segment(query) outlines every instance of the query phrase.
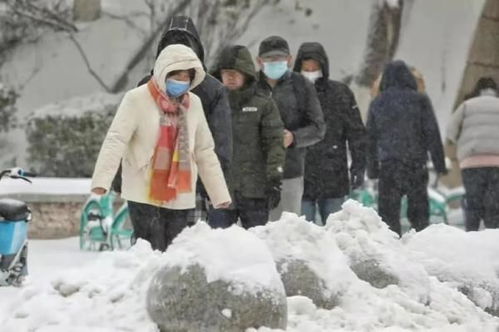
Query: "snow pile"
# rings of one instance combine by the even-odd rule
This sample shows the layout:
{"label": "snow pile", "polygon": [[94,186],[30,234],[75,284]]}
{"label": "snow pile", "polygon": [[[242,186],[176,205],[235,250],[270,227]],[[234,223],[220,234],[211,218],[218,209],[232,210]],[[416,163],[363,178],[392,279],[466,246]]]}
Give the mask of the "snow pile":
{"label": "snow pile", "polygon": [[149,244],[144,241],[140,241],[128,252],[102,253],[95,262],[81,269],[76,269],[62,273],[55,271],[54,276],[49,284],[35,285],[25,287],[17,298],[8,306],[7,319],[2,324],[2,331],[9,332],[40,330],[41,331],[144,331],[157,331],[156,325],[148,318],[145,299],[150,280],[154,274],[161,266],[162,256],[159,252],[152,251]]}
{"label": "snow pile", "polygon": [[[266,326],[274,328],[286,328],[287,314],[287,302],[284,287],[269,250],[264,242],[251,233],[237,226],[213,230],[206,223],[200,223],[180,234],[168,249],[164,259],[165,264],[151,281],[147,296],[147,310],[152,320],[164,331],[241,331],[254,326]],[[220,242],[223,246],[213,245]]]}
{"label": "snow pile", "polygon": [[[348,259],[338,247],[335,240],[321,227],[307,221],[303,218],[297,218],[295,214],[284,213],[281,220],[262,227],[257,227],[251,230],[259,237],[266,242],[271,251],[283,279],[285,286],[288,295],[303,295],[308,294],[316,304],[320,303],[327,308],[332,306],[338,296],[343,293],[357,278],[348,265]],[[309,284],[316,283],[314,286]]]}
{"label": "snow pile", "polygon": [[255,236],[238,226],[234,226],[227,229],[212,229],[205,223],[201,222],[194,226],[187,229],[176,238],[164,258],[165,265],[172,267],[180,267],[184,269],[197,263],[205,269],[208,282],[222,280],[236,285],[243,285],[245,291],[251,290],[255,295],[259,290],[272,289],[282,293],[283,287],[276,270],[274,262],[267,246]]}
{"label": "snow pile", "polygon": [[[337,302],[331,310],[320,309],[310,298],[302,296],[288,296],[288,331],[425,331],[495,331],[499,324],[499,319],[484,311],[491,303],[493,294],[476,304],[463,294],[461,285],[475,286],[475,295],[487,295],[476,288],[484,284],[496,286],[499,259],[493,255],[499,250],[497,239],[498,231],[467,233],[442,225],[435,225],[418,234],[411,233],[400,240],[382,223],[374,211],[350,201],[344,204],[342,211],[331,216],[324,228],[308,223],[304,219],[288,214],[280,221],[259,227],[249,232],[234,226],[226,230],[212,230],[205,224],[199,224],[184,231],[165,254],[153,251],[146,242],[141,241],[128,252],[96,253],[96,261],[73,271],[52,271],[48,282],[31,275],[31,283],[14,293],[5,293],[0,288],[0,297],[9,294],[10,304],[0,306],[0,323],[3,331],[158,331],[146,312],[146,293],[152,278],[165,264],[187,266],[195,262],[203,265],[210,280],[234,280],[256,290],[263,286],[282,287],[280,281],[265,271],[274,271],[273,260],[298,258],[306,261],[308,266],[322,278],[329,289],[337,293]],[[393,282],[383,287],[376,287],[356,275],[355,262],[371,261],[379,263],[374,267],[395,277]],[[224,255],[224,260],[213,260],[217,255]],[[259,328],[259,332],[272,331],[267,328]],[[231,316],[227,310],[224,315]]]}
{"label": "snow pile", "polygon": [[342,211],[330,216],[327,221],[326,228],[336,240],[339,246],[350,259],[350,265],[359,278],[369,282],[375,287],[382,288],[390,284],[396,284],[424,304],[429,301],[429,277],[422,265],[406,260],[409,255],[408,249],[404,248],[395,233],[391,232],[385,224],[373,209],[364,207],[356,201],[350,200],[343,204]]}
{"label": "snow pile", "polygon": [[435,276],[441,281],[448,282],[458,288],[480,307],[497,315],[499,311],[499,258],[497,254],[499,250],[499,244],[497,240],[499,236],[499,229],[490,229],[479,232],[467,232],[442,224],[438,224],[430,227],[421,232],[407,235],[404,239],[408,248],[412,250],[412,256],[425,266],[426,271]]}

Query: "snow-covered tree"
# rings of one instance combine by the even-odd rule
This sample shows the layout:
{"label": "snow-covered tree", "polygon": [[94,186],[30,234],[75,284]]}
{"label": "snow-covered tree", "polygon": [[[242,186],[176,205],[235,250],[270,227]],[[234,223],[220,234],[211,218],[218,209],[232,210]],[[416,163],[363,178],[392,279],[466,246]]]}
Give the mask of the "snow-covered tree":
{"label": "snow-covered tree", "polygon": [[392,60],[398,46],[402,23],[402,14],[406,0],[376,0],[372,2],[372,8],[369,23],[368,34],[364,57],[359,73],[355,79],[357,84],[364,87],[370,87],[382,71],[385,64]]}
{"label": "snow-covered tree", "polygon": [[15,105],[18,95],[14,89],[7,87],[0,83],[0,133],[8,131],[16,125],[16,119],[15,114],[17,109]]}
{"label": "snow-covered tree", "polygon": [[[149,18],[149,26],[146,32],[141,27],[137,27],[144,35],[144,42],[138,49],[124,70],[122,74],[108,90],[112,92],[122,91],[127,85],[128,74],[145,59],[149,67],[152,67],[155,59],[155,48],[161,35],[173,16],[180,15],[186,15],[192,18],[200,35],[201,40],[205,47],[205,60],[208,67],[213,64],[216,57],[225,46],[233,42],[245,32],[254,16],[266,5],[278,3],[276,0],[194,0],[170,1],[160,0],[144,0],[147,7],[147,12],[136,13],[135,15],[144,15]],[[125,16],[120,19],[129,20]]]}

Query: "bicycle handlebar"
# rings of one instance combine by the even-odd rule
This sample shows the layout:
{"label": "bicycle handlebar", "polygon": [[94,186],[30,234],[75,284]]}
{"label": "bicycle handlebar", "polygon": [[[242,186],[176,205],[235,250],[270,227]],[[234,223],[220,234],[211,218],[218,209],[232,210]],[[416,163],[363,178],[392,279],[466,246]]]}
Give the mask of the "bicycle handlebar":
{"label": "bicycle handlebar", "polygon": [[28,172],[23,170],[22,168],[17,167],[9,169],[6,169],[0,172],[0,179],[5,176],[8,176],[15,179],[17,178],[21,178],[30,182],[32,182],[25,178],[28,177],[36,177],[36,174],[32,172]]}

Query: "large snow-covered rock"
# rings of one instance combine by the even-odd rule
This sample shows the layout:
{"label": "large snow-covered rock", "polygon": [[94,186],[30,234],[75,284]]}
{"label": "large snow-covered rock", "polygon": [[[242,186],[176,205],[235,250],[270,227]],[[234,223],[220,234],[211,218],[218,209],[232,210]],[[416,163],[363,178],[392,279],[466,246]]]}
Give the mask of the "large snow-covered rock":
{"label": "large snow-covered rock", "polygon": [[440,281],[444,282],[460,291],[479,307],[495,316],[499,316],[499,258],[496,254],[499,250],[499,230],[490,229],[479,232],[468,232],[443,224],[438,224],[429,227],[421,232],[407,235],[403,239],[407,246],[411,251],[412,259],[421,263],[430,274],[437,277]]}
{"label": "large snow-covered rock", "polygon": [[348,266],[346,257],[337,246],[334,239],[330,238],[323,227],[315,225],[293,214],[285,213],[280,221],[268,224],[264,227],[257,227],[250,230],[267,243],[272,252],[285,287],[287,296],[305,296],[311,299],[316,306],[327,309],[331,309],[338,304],[339,298],[353,281],[357,279]]}
{"label": "large snow-covered rock", "polygon": [[423,303],[427,303],[430,299],[429,276],[421,264],[415,263],[407,259],[408,251],[399,240],[397,235],[389,230],[387,226],[373,209],[365,207],[352,199],[343,204],[341,211],[330,216],[327,221],[326,230],[335,238],[339,248],[349,259],[350,267],[357,276],[377,288],[382,288],[392,285],[396,285],[415,296]]}
{"label": "large snow-covered rock", "polygon": [[[183,232],[173,243],[165,255],[165,264],[155,275],[148,290],[147,307],[150,316],[158,325],[161,331],[242,331],[252,327],[286,328],[287,316],[286,295],[271,255],[265,243],[252,234],[237,226],[226,229],[211,230],[207,224],[201,223]],[[217,243],[224,243],[223,247],[216,246]]]}

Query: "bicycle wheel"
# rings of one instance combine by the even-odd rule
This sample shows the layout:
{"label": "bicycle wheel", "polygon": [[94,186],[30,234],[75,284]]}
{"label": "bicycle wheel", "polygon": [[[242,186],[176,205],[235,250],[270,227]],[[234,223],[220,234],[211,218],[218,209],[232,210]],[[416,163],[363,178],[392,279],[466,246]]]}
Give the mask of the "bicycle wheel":
{"label": "bicycle wheel", "polygon": [[132,243],[131,240],[133,232],[133,228],[132,228],[129,215],[128,208],[125,203],[118,211],[112,225],[111,232],[111,250],[120,249],[128,249]]}
{"label": "bicycle wheel", "polygon": [[103,217],[103,212],[101,206],[97,200],[92,199],[86,203],[83,209],[80,219],[80,250],[91,250],[95,244],[95,241],[100,242],[106,239],[102,231],[100,226],[99,219]]}

